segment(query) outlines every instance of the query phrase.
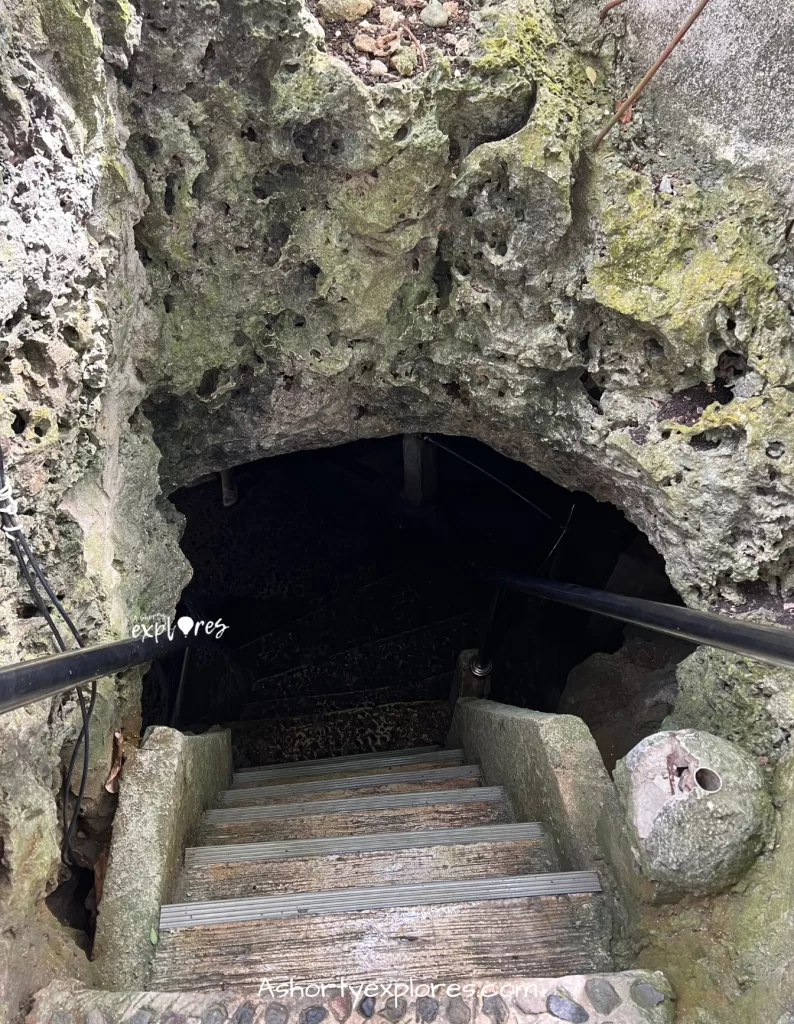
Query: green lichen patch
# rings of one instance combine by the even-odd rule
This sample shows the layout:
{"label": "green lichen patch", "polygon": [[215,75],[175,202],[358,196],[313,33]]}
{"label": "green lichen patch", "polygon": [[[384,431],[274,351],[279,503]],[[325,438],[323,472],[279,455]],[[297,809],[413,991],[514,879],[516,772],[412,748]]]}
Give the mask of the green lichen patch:
{"label": "green lichen patch", "polygon": [[140,20],[130,0],[103,0],[102,4],[103,18],[103,37],[106,43],[117,46],[132,49],[140,41]]}
{"label": "green lichen patch", "polygon": [[370,171],[350,176],[349,180],[342,182],[330,197],[330,206],[352,234],[365,237],[378,238],[380,245],[405,251],[414,246],[425,233],[429,233],[428,225],[422,223],[438,201],[434,193],[448,180],[448,140],[438,129],[432,119],[425,119],[424,123],[413,122],[410,144],[395,153],[388,162]]}
{"label": "green lichen patch", "polygon": [[93,135],[99,125],[98,110],[102,103],[102,74],[101,63],[102,39],[91,17],[90,5],[82,0],[40,0],[38,7],[41,26],[48,39],[70,98],[89,135]]}
{"label": "green lichen patch", "polygon": [[683,367],[697,368],[708,381],[716,356],[710,342],[719,310],[729,310],[736,321],[751,364],[761,364],[774,377],[793,374],[790,359],[782,361],[775,332],[785,331],[784,309],[775,294],[775,278],[769,266],[770,241],[759,228],[767,221],[758,199],[738,187],[706,193],[693,184],[677,184],[675,196],[657,193],[651,179],[613,164],[595,169],[592,197],[604,243],[604,253],[593,261],[589,275],[590,292],[598,302],[662,333]]}
{"label": "green lichen patch", "polygon": [[714,649],[701,648],[680,664],[677,671],[679,693],[675,711],[664,723],[666,728],[702,728],[717,735],[731,739],[767,764],[775,764],[788,745],[788,737],[794,729],[794,682],[791,671],[781,667],[766,664]]}
{"label": "green lichen patch", "polygon": [[477,41],[472,60],[474,70],[491,73],[517,68],[536,79],[547,75],[549,49],[558,43],[558,35],[549,10],[542,0],[518,0],[514,2],[495,5],[479,15],[478,20],[481,30],[481,36]]}
{"label": "green lichen patch", "polygon": [[794,920],[792,916],[792,894],[794,890],[794,757],[789,756],[777,767],[773,782],[773,799],[778,810],[778,832],[775,847],[757,862],[749,878],[748,886],[739,899],[737,912],[730,917],[734,941],[739,951],[739,968],[743,976],[752,978],[756,982],[791,963],[794,950]]}

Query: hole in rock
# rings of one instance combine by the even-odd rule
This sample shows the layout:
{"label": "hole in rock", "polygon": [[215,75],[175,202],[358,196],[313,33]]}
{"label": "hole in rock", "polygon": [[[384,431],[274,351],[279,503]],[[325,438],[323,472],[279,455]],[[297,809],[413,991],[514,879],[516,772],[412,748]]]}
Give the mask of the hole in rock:
{"label": "hole in rock", "polygon": [[718,792],[722,787],[722,780],[719,774],[715,771],[705,767],[701,767],[695,773],[695,781],[699,788],[708,792]]}
{"label": "hole in rock", "polygon": [[92,943],[95,927],[96,908],[93,870],[73,865],[68,868],[69,874],[45,900],[48,909],[58,921],[69,929],[80,947],[89,952]]}
{"label": "hole in rock", "polygon": [[[654,600],[681,603],[666,577],[661,556],[615,506],[558,486],[542,475],[471,438],[436,437],[487,474],[440,448],[395,436],[270,457],[235,467],[236,501],[224,507],[222,481],[216,471],[170,497],[187,524],[180,544],[194,571],[176,612],[201,623],[222,621],[227,628],[191,649],[184,675],[181,654],[159,663],[146,677],[143,706],[144,724],[168,724],[198,732],[220,723],[231,723],[238,766],[444,743],[450,720],[449,694],[458,653],[478,645],[493,589],[472,577],[473,563]],[[691,645],[558,604],[507,591],[496,618],[491,699],[522,707],[580,715],[588,723],[610,767],[643,737],[655,731],[675,703],[675,664],[692,649]],[[374,413],[364,403],[349,410],[359,430]],[[460,404],[464,397],[451,381],[446,402]],[[215,467],[225,465],[222,451],[214,452]]]}
{"label": "hole in rock", "polygon": [[600,400],[603,395],[603,390],[589,372],[585,371],[579,378],[588,397],[594,408],[601,412]]}
{"label": "hole in rock", "polygon": [[176,175],[172,173],[167,175],[163,201],[165,211],[169,216],[173,214],[176,203],[176,195],[175,191]]}
{"label": "hole in rock", "polygon": [[[715,382],[717,386],[731,387],[737,379],[745,375],[748,370],[747,360],[744,355],[727,350],[720,354],[715,372]],[[728,320],[729,324],[734,322]]]}
{"label": "hole in rock", "polygon": [[206,71],[214,60],[216,55],[213,41],[210,40],[206,47],[205,52],[200,61],[199,65],[203,71]]}
{"label": "hole in rock", "polygon": [[704,433],[692,436],[689,443],[693,449],[706,451],[718,449],[722,442],[722,437],[719,431],[706,431]]}
{"label": "hole in rock", "polygon": [[218,386],[220,378],[220,369],[216,367],[205,371],[199,384],[196,390],[197,394],[203,397],[211,396],[216,390]]}
{"label": "hole in rock", "polygon": [[766,448],[766,454],[769,458],[778,459],[782,457],[785,453],[785,445],[780,441],[776,440],[769,443]]}
{"label": "hole in rock", "polygon": [[440,232],[439,239],[432,276],[432,280],[436,286],[438,299],[438,309],[444,309],[449,306],[453,283],[452,274],[452,263],[445,257],[444,250],[446,239],[445,232]]}

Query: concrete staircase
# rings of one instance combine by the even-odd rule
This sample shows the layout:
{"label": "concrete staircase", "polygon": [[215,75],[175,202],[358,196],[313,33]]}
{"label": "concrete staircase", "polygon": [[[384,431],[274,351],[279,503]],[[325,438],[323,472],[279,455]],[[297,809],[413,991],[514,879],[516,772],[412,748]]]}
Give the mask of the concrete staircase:
{"label": "concrete staircase", "polygon": [[[514,822],[503,789],[483,785],[478,766],[466,764],[462,751],[429,747],[247,769],[235,773],[231,788],[221,794],[218,807],[205,812],[196,845],[187,849],[173,904],[163,906],[150,986],[156,990],[257,992],[288,980],[295,986],[357,984],[383,979],[444,984],[472,978],[549,978],[609,971],[608,922],[596,872],[557,870],[553,848],[540,824]],[[602,1018],[582,986],[550,990],[537,1004],[532,1020],[546,1021],[546,1000],[560,1011],[549,1020],[635,1022],[668,1019],[641,1008],[629,992],[637,977],[625,975],[626,999],[618,995],[619,984],[603,977],[601,1007],[621,1008],[621,1014]],[[375,997],[358,1003],[359,1018],[374,1015]],[[419,1006],[415,1020],[433,1020],[432,1008]],[[380,1012],[393,1024],[399,1004],[395,1002]],[[492,1024],[507,1020],[496,1003]]]}
{"label": "concrete staircase", "polygon": [[[104,988],[57,980],[37,994],[27,1024],[363,1024],[371,1019],[380,1024],[671,1024],[675,1015],[671,991],[663,975],[647,971],[611,972],[609,920],[596,871],[560,871],[553,844],[538,822],[514,822],[504,789],[484,784],[479,767],[465,763],[463,751],[432,746],[240,769],[200,822],[173,891],[173,903],[161,906],[156,948],[145,992],[118,985],[119,960],[105,963]],[[206,752],[228,750],[228,733],[187,739],[164,729],[158,738],[160,751],[198,744]],[[148,789],[144,774],[142,797],[167,809],[168,797]],[[216,770],[205,755],[200,771],[228,779],[228,760]]]}

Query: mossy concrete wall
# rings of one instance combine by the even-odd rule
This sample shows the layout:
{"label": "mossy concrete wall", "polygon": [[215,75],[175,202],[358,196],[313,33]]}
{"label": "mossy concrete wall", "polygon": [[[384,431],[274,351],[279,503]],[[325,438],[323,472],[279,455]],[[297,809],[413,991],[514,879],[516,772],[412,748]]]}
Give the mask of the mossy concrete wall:
{"label": "mossy concrete wall", "polygon": [[678,1020],[688,1024],[735,1024],[746,1021],[775,1024],[783,1020],[794,999],[792,888],[794,877],[794,759],[789,755],[770,775],[770,795],[776,811],[775,830],[771,840],[736,885],[709,899],[690,897],[651,906],[658,894],[651,882],[642,875],[635,858],[632,835],[619,802],[613,797],[606,802],[598,828],[599,838],[621,889],[636,953],[635,965],[650,969],[663,964],[677,994]]}
{"label": "mossy concrete wall", "polygon": [[574,716],[546,714],[486,700],[460,699],[456,705],[447,746],[461,745],[467,756],[478,763],[488,784],[504,786],[518,820],[543,822],[558,847],[562,870],[595,870],[604,862],[596,835],[597,821],[605,800],[612,789],[612,784],[591,734],[583,722]]}
{"label": "mossy concrete wall", "polygon": [[146,987],[150,962],[157,940],[160,906],[170,898],[185,847],[198,825],[203,812],[230,783],[233,775],[230,730],[213,730],[201,735],[185,735],[170,728],[156,727],[148,732],[131,768],[125,773],[113,830],[110,855],[99,912],[93,957],[96,983],[110,989]]}
{"label": "mossy concrete wall", "polygon": [[583,721],[575,716],[547,714],[485,700],[461,698],[456,702],[447,747],[462,746],[467,758],[480,765],[486,783],[503,786],[517,821],[540,821],[554,850],[560,870],[598,870],[604,891],[602,924],[605,948],[609,948],[616,968],[628,967],[632,954],[627,945],[628,925],[597,835],[598,820],[606,803],[615,798],[614,788],[593,738]]}

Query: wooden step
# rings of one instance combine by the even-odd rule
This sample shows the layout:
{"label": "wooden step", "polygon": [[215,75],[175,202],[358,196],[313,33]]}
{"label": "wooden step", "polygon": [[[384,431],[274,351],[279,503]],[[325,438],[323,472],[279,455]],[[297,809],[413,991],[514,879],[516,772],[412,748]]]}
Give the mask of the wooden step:
{"label": "wooden step", "polygon": [[304,839],[395,831],[407,831],[502,822],[507,820],[507,805],[502,787],[477,787],[469,789],[434,791],[263,806],[222,808],[205,812],[198,834],[198,846],[222,843],[246,843],[287,839]]}
{"label": "wooden step", "polygon": [[381,908],[345,913],[312,914],[161,930],[153,965],[152,988],[189,991],[217,988],[258,992],[264,979],[330,982],[412,977],[440,982],[480,976],[553,976],[569,972],[590,973],[608,968],[606,914],[599,896],[592,894],[548,895]]}
{"label": "wooden step", "polygon": [[[240,898],[352,887],[369,887],[389,884],[504,876],[550,872],[556,866],[542,828],[534,823],[513,824],[374,836],[360,836],[314,840],[291,844],[255,844],[245,847],[196,848],[186,851],[186,863],[173,898],[175,902]],[[285,848],[298,848],[299,855],[281,856]]]}
{"label": "wooden step", "polygon": [[314,781],[265,786],[256,786],[226,790],[220,796],[220,804],[224,806],[241,806],[249,804],[263,804],[282,803],[349,796],[383,795],[390,793],[456,788],[467,788],[478,784],[481,777],[480,768],[475,765],[453,766],[449,767],[401,772],[397,771],[368,775],[355,775],[351,777],[318,779]]}
{"label": "wooden step", "polygon": [[435,747],[424,747],[405,750],[354,755],[343,757],[260,766],[235,772],[233,776],[233,788],[253,786],[276,785],[320,779],[341,778],[359,774],[372,774],[399,771],[419,770],[464,764],[464,754],[462,750],[445,750]]}

